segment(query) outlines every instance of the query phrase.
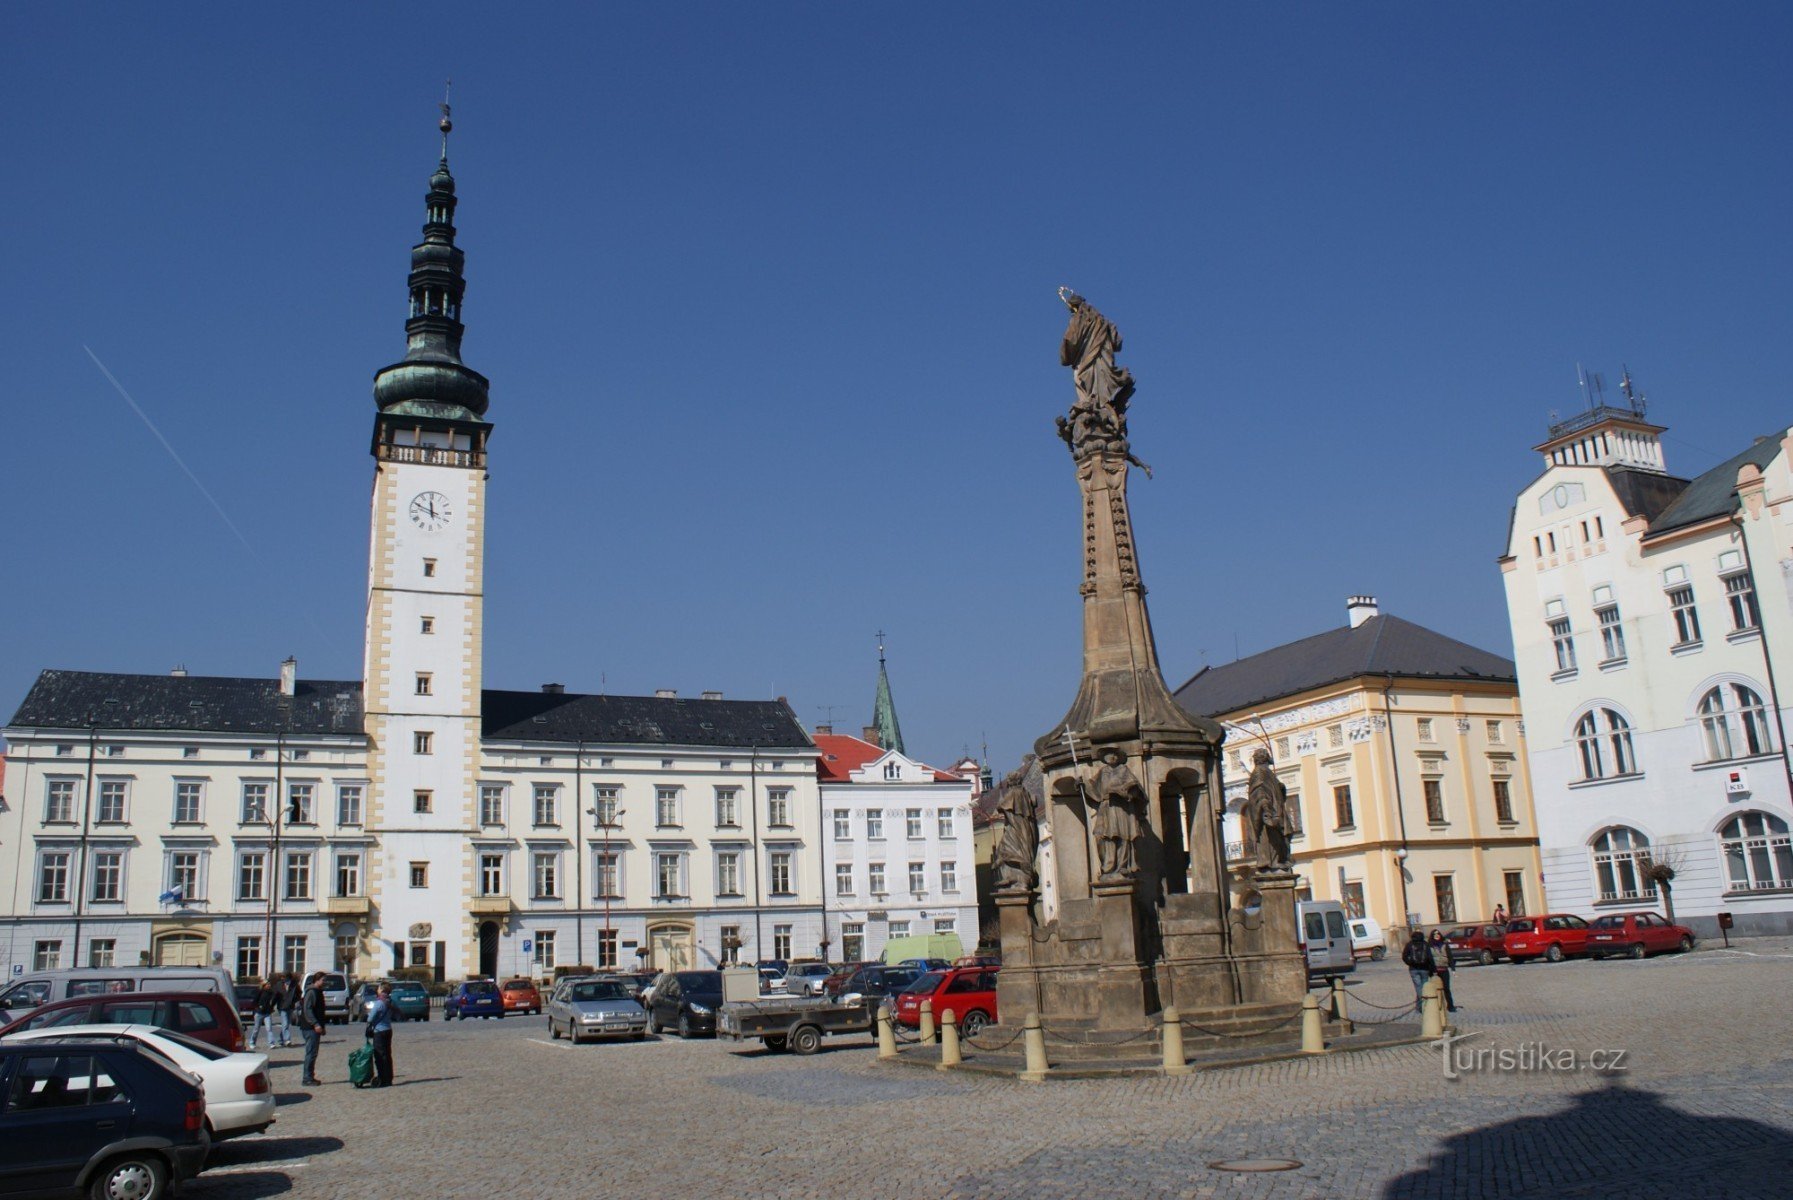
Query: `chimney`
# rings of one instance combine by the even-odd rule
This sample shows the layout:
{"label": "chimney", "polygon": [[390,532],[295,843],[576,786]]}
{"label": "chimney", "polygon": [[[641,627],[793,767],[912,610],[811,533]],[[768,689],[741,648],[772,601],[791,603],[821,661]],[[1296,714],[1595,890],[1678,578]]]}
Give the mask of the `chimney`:
{"label": "chimney", "polygon": [[297,666],[295,657],[290,656],[281,663],[279,679],[279,691],[281,695],[290,697],[296,694],[296,676]]}
{"label": "chimney", "polygon": [[705,691],[700,694],[702,699],[708,701],[721,701],[724,697],[722,691]]}
{"label": "chimney", "polygon": [[677,689],[662,688],[655,691],[656,698],[667,699],[676,699],[678,695]]}
{"label": "chimney", "polygon": [[561,695],[565,694],[565,686],[561,683],[545,683],[541,685],[541,692],[545,694],[556,695]]}
{"label": "chimney", "polygon": [[878,731],[876,726],[868,725],[862,727],[862,740],[875,744],[878,742]]}
{"label": "chimney", "polygon": [[1377,600],[1374,596],[1364,595],[1354,595],[1347,598],[1347,612],[1350,628],[1357,628],[1367,621],[1379,615]]}
{"label": "chimney", "polygon": [[188,671],[184,664],[179,664],[171,670],[170,675],[177,678],[187,677]]}
{"label": "chimney", "polygon": [[815,733],[819,735],[833,735],[833,727],[831,723],[821,723],[816,726]]}

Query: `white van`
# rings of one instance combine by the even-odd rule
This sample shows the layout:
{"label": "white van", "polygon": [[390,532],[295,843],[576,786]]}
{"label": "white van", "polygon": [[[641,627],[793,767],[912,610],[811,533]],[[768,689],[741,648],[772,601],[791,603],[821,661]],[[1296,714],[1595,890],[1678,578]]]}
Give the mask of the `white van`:
{"label": "white van", "polygon": [[222,967],[158,967],[78,968],[31,972],[18,977],[0,993],[0,1023],[10,1023],[26,1011],[47,1003],[84,995],[153,991],[214,992],[233,998],[232,982]]}
{"label": "white van", "polygon": [[1358,957],[1380,962],[1387,955],[1387,943],[1385,934],[1379,923],[1371,917],[1350,918],[1348,923],[1354,951]]}
{"label": "white van", "polygon": [[1298,944],[1305,955],[1309,980],[1328,979],[1353,973],[1356,962],[1347,915],[1341,903],[1334,901],[1298,901],[1297,906],[1297,922]]}

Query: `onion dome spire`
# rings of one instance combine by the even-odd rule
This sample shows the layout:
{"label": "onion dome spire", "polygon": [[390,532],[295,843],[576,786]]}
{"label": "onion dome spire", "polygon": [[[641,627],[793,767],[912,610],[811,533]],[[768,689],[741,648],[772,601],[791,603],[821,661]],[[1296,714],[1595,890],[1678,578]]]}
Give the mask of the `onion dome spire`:
{"label": "onion dome spire", "polygon": [[447,150],[452,124],[446,96],[441,108],[442,157],[428,184],[423,240],[411,250],[409,315],[406,324],[408,346],[404,359],[377,372],[373,386],[377,405],[387,412],[400,405],[422,406],[429,416],[479,418],[488,407],[488,379],[461,363],[460,350],[464,327],[460,319],[464,288],[464,252],[454,244],[455,183],[449,168]]}

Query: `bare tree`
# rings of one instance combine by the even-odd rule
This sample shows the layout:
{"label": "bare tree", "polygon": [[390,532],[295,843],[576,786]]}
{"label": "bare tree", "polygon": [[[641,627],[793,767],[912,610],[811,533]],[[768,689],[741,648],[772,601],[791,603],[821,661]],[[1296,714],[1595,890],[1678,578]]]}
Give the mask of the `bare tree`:
{"label": "bare tree", "polygon": [[1685,865],[1685,855],[1680,847],[1655,848],[1640,856],[1643,877],[1655,885],[1662,895],[1667,920],[1672,924],[1677,924],[1673,899],[1673,882]]}

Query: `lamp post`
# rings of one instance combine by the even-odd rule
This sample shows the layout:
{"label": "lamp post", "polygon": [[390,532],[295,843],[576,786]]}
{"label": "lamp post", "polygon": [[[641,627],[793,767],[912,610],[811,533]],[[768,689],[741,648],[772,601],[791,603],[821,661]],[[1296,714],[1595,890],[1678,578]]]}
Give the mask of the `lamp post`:
{"label": "lamp post", "polygon": [[80,966],[80,944],[82,919],[86,886],[86,869],[95,776],[95,759],[97,748],[97,722],[91,712],[87,721],[89,737],[86,778],[83,796],[83,809],[76,870],[73,882],[73,907],[74,921],[70,965],[76,967]]}
{"label": "lamp post", "polygon": [[[610,865],[610,832],[613,826],[621,820],[626,810],[619,808],[610,814],[608,820],[604,819],[602,813],[595,804],[591,811],[594,818],[603,829],[603,860],[605,865]],[[602,888],[602,897],[604,904],[604,927],[600,934],[600,951],[603,934],[607,932],[612,935],[613,952],[617,946],[611,922],[611,912],[612,888],[601,871],[596,879]],[[612,962],[611,967],[619,967],[621,962]]]}
{"label": "lamp post", "polygon": [[572,798],[575,822],[575,869],[576,873],[575,898],[576,938],[574,961],[578,964],[584,964],[583,949],[583,915],[584,903],[583,880],[583,856],[585,849],[580,817],[583,810],[582,773],[583,765],[584,741],[580,740],[577,744],[575,763],[575,785]]}

